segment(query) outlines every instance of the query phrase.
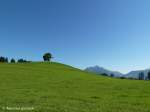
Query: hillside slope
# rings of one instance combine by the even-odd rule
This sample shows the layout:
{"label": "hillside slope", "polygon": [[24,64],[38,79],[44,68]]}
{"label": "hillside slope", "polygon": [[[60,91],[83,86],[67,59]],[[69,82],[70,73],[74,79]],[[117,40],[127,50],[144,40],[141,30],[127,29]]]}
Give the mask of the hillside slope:
{"label": "hillside slope", "polygon": [[[72,67],[57,63],[29,63],[27,64],[0,64],[0,112],[7,111],[2,108],[5,107],[34,107],[33,112],[150,112],[150,82],[148,81],[125,80],[117,79],[113,79],[106,77],[95,75],[81,71]],[[16,109],[10,112],[18,112]],[[30,112],[29,110],[24,112]]]}

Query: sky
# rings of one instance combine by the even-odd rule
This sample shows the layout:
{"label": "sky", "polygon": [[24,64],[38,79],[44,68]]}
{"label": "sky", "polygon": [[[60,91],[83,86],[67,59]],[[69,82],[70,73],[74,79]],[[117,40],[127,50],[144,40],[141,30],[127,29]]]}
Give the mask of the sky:
{"label": "sky", "polygon": [[16,59],[20,58],[24,58],[28,60],[38,61],[42,61],[42,55],[46,52],[51,52],[54,58],[53,61],[55,61],[71,65],[75,67],[83,69],[89,66],[98,65],[106,68],[112,70],[119,71],[123,73],[126,73],[132,70],[136,70],[150,68],[150,1],[148,0],[1,0],[0,3],[0,55],[5,56]]}

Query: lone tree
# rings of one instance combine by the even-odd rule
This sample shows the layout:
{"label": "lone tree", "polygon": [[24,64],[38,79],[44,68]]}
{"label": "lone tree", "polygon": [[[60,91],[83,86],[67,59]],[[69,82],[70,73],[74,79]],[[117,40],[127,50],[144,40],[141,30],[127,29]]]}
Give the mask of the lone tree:
{"label": "lone tree", "polygon": [[147,75],[148,80],[150,80],[150,70]]}
{"label": "lone tree", "polygon": [[10,62],[13,63],[15,63],[15,59],[12,58]]}
{"label": "lone tree", "polygon": [[141,72],[139,74],[139,80],[144,80],[144,74],[145,73]]}
{"label": "lone tree", "polygon": [[43,60],[46,61],[50,61],[52,58],[52,54],[50,53],[45,53],[43,56]]}

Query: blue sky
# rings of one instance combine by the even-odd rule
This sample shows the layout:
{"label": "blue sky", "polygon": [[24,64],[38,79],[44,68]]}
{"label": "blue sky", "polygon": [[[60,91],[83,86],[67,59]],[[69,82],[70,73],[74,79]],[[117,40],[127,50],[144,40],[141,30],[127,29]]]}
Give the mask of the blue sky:
{"label": "blue sky", "polygon": [[17,59],[21,57],[30,60],[42,60],[42,54],[46,52],[50,52],[55,56],[54,61],[65,63],[82,69],[88,66],[97,65],[113,70],[117,70],[125,73],[131,70],[150,68],[150,6],[149,8],[150,2],[149,0],[0,0],[0,55],[4,56],[13,57]]}

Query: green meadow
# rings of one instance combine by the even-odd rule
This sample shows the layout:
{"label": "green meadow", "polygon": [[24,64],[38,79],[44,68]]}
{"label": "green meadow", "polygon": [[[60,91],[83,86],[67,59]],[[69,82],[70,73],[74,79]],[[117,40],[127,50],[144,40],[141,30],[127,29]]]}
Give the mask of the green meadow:
{"label": "green meadow", "polygon": [[[10,64],[0,63],[0,112],[21,112],[19,111],[26,112],[150,112],[150,81],[129,80],[125,79],[118,79],[91,74],[72,67],[67,65],[56,63],[44,63],[22,63]],[[32,109],[18,110],[14,108],[28,108],[33,108]]]}

